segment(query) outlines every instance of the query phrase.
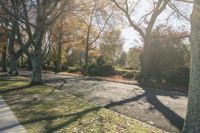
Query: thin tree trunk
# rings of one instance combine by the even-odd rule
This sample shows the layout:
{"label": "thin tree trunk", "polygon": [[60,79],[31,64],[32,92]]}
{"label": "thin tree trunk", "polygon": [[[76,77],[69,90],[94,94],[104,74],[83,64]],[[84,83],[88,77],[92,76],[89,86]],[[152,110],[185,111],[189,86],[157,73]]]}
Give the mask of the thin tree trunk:
{"label": "thin tree trunk", "polygon": [[3,46],[2,57],[2,72],[7,72],[6,58],[6,54],[7,54],[6,50],[6,46]]}
{"label": "thin tree trunk", "polygon": [[10,55],[10,67],[8,73],[9,74],[14,76],[19,75],[17,67],[17,58],[15,54],[11,54],[13,55]]}
{"label": "thin tree trunk", "polygon": [[86,42],[85,46],[86,44],[85,49],[85,60],[84,71],[84,75],[88,75],[88,58],[90,43],[89,41],[90,37],[90,32],[92,24],[93,16],[94,8],[96,7],[94,7],[91,14],[90,19],[90,23],[87,28],[87,35]]}
{"label": "thin tree trunk", "polygon": [[65,16],[61,15],[60,26],[58,27],[59,31],[58,36],[58,46],[57,53],[58,51],[57,55],[56,68],[56,72],[61,72],[62,66],[62,42],[64,33],[63,29],[63,25],[64,17]]}
{"label": "thin tree trunk", "polygon": [[23,57],[24,59],[23,54],[20,59],[20,67],[23,68],[24,66],[24,61]]}
{"label": "thin tree trunk", "polygon": [[88,44],[86,44],[85,55],[85,62],[84,71],[84,75],[88,75],[88,58],[89,48]]}
{"label": "thin tree trunk", "polygon": [[61,72],[62,66],[61,62],[62,54],[62,44],[63,43],[59,42],[58,47],[57,59],[56,66],[56,72]]}
{"label": "thin tree trunk", "polygon": [[195,0],[194,3],[193,10],[191,18],[191,61],[190,80],[188,103],[188,106],[186,118],[183,130],[183,133],[200,133],[200,2],[199,0]]}
{"label": "thin tree trunk", "polygon": [[31,84],[35,85],[42,84],[42,78],[41,63],[41,50],[35,50],[33,54],[31,56],[32,72],[32,80]]}

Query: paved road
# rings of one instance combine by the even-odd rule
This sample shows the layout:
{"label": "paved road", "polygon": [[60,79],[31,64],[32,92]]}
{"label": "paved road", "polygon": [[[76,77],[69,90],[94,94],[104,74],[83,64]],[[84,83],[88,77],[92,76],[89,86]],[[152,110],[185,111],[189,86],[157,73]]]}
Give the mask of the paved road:
{"label": "paved road", "polygon": [[131,85],[119,83],[97,80],[93,80],[85,78],[81,78],[69,76],[60,75],[45,73],[43,75],[46,82],[50,85],[57,87],[59,90],[79,97],[93,103],[115,111],[117,112],[137,119],[152,125],[163,129],[170,132],[180,132],[183,125],[186,112],[187,99],[187,95],[183,93],[179,92],[171,91],[160,90],[151,88],[146,88],[135,85]]}
{"label": "paved road", "polygon": [[0,133],[26,133],[26,129],[21,125],[17,119],[14,114],[7,105],[4,100],[0,97]]}

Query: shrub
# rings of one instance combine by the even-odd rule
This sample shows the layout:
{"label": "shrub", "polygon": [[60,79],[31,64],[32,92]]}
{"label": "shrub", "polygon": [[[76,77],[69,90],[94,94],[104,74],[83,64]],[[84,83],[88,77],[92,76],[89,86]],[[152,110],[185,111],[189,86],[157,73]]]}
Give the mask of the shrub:
{"label": "shrub", "polygon": [[91,64],[90,66],[89,64],[88,70],[88,74],[92,76],[109,76],[114,74],[114,68],[110,65],[106,65],[98,66],[100,65]]}
{"label": "shrub", "polygon": [[130,79],[135,79],[139,76],[140,72],[136,71],[130,71],[132,72],[127,72],[123,74],[123,78]]}
{"label": "shrub", "polygon": [[171,73],[170,74],[165,76],[165,80],[170,83],[177,85],[179,85],[188,86],[189,84],[189,68],[180,68],[176,70],[175,70]]}
{"label": "shrub", "polygon": [[89,64],[88,67],[88,72],[89,74],[93,72],[94,70],[95,72],[96,65],[94,64]]}
{"label": "shrub", "polygon": [[78,71],[82,70],[78,67],[68,67],[67,71],[70,73],[80,72]]}
{"label": "shrub", "polygon": [[98,57],[96,61],[96,63],[98,66],[102,66],[106,64],[105,63],[103,56],[102,55]]}

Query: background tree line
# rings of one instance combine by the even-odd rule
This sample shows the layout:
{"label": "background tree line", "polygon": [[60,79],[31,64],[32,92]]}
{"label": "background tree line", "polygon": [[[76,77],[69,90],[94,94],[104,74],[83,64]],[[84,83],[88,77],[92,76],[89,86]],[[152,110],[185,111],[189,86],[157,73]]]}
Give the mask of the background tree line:
{"label": "background tree line", "polygon": [[[188,36],[186,32],[166,28],[156,29],[156,23],[160,16],[166,9],[171,11],[166,20],[168,22],[171,16],[175,15],[180,19],[190,21],[188,13],[180,9],[180,4],[184,4],[189,7],[193,3],[193,10],[191,18],[191,44],[191,57],[192,61],[191,66],[189,100],[187,115],[183,133],[195,133],[199,132],[200,123],[199,110],[199,94],[199,45],[200,27],[199,23],[200,17],[200,1],[196,0],[192,1],[188,0],[183,0],[177,1],[173,0],[164,0],[150,1],[147,8],[148,10],[144,10],[140,16],[135,15],[144,7],[142,6],[143,0],[107,0],[103,1],[97,0],[77,1],[67,0],[39,0],[35,1],[23,0],[0,0],[0,16],[1,58],[2,70],[6,72],[6,66],[9,62],[9,69],[8,73],[12,75],[18,75],[18,67],[19,61],[21,66],[25,65],[29,65],[32,70],[32,84],[42,84],[42,66],[45,68],[54,68],[57,73],[70,62],[72,66],[79,64],[83,69],[83,74],[89,74],[89,70],[97,72],[102,71],[111,72],[113,68],[109,63],[120,66],[130,65],[134,68],[140,69],[140,74],[142,83],[146,83],[150,80],[155,79],[160,82],[166,81],[173,78],[169,76],[174,71],[187,73],[189,56],[188,51],[188,42],[183,39]],[[123,41],[119,36],[120,31],[116,28],[109,28],[113,25],[118,25],[116,22],[116,16],[122,16],[122,20],[126,19],[129,24],[139,35],[143,44],[143,48],[133,48],[126,54],[120,50],[123,45]],[[137,65],[133,66],[124,60],[128,60],[133,53],[136,55],[131,59],[141,65],[141,68]],[[73,57],[78,55],[79,61],[75,63],[72,61],[78,61]],[[92,68],[88,65],[93,63]],[[78,54],[74,54],[75,49]],[[103,34],[104,38],[100,39]],[[182,75],[178,72],[178,76]],[[105,51],[110,49],[110,52]],[[140,64],[138,59],[140,57]]]}
{"label": "background tree line", "polygon": [[[134,18],[133,14],[141,8],[143,1],[139,0],[136,2],[132,1],[88,0],[83,2],[78,0],[74,1],[66,0],[59,0],[51,2],[43,1],[33,1],[11,0],[9,1],[1,1],[1,35],[2,43],[1,47],[2,51],[1,62],[5,72],[6,65],[9,66],[8,74],[17,75],[18,71],[17,67],[27,67],[33,70],[33,83],[42,83],[41,68],[51,70],[57,72],[63,71],[76,72],[81,72],[86,75],[92,75],[99,76],[99,73],[104,73],[103,76],[109,76],[115,74],[119,74],[127,78],[133,78],[138,79],[143,82],[149,81],[166,82],[177,81],[177,83],[188,83],[189,71],[189,41],[187,41],[188,33],[184,30],[182,31],[163,24],[165,26],[160,26],[156,24],[156,20],[159,19],[159,15],[166,10],[169,10],[171,14],[166,18],[169,19],[173,14],[186,19],[187,16],[183,16],[179,10],[172,9],[176,4],[175,2],[166,0],[166,1],[159,0],[154,3],[150,3],[148,8],[149,10]],[[128,24],[139,33],[143,47],[136,47],[132,48],[127,52],[123,51],[124,43],[124,39],[121,35],[122,30],[125,26],[121,24]],[[184,79],[179,78],[184,76]]]}

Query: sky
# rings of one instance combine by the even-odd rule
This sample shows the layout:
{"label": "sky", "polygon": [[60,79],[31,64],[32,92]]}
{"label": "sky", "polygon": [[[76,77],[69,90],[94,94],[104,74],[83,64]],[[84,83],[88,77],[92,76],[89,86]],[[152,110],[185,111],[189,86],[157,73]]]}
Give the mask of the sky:
{"label": "sky", "polygon": [[[165,11],[160,14],[158,18],[154,27],[155,27],[161,24],[165,24],[174,28],[175,29],[179,30],[183,30],[183,29],[189,32],[190,32],[190,22],[186,20],[181,17],[178,18],[177,15],[173,15],[172,18],[171,16],[168,22],[166,22],[166,18],[168,17],[172,10],[169,8],[168,7]],[[127,22],[127,26],[126,26],[122,28],[122,32],[121,35],[123,39],[124,37],[124,45],[123,50],[127,52],[131,47],[133,47],[142,46],[143,44],[141,41],[140,37],[138,34],[132,27],[128,26],[128,24]],[[146,6],[151,4],[148,4],[148,0],[146,0],[143,2],[143,6],[142,3],[136,12],[137,15],[135,15],[132,17],[136,20],[140,18],[145,12],[146,11],[151,7]],[[191,14],[192,10],[192,5],[190,4],[182,4],[178,3],[177,6],[177,7],[184,15],[188,16]],[[143,8],[140,8],[141,7]]]}
{"label": "sky", "polygon": [[125,27],[122,31],[122,35],[121,33],[122,39],[123,37],[125,42],[124,45],[123,50],[127,52],[131,47],[133,47],[142,46],[142,42],[140,41],[140,37],[137,33],[137,31],[136,33],[132,27],[127,27],[129,26]]}

